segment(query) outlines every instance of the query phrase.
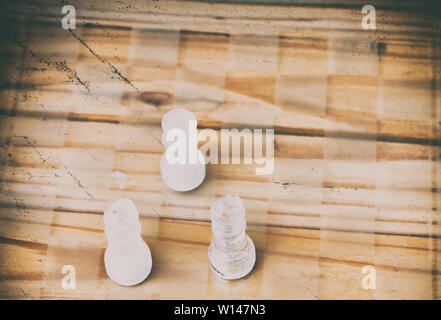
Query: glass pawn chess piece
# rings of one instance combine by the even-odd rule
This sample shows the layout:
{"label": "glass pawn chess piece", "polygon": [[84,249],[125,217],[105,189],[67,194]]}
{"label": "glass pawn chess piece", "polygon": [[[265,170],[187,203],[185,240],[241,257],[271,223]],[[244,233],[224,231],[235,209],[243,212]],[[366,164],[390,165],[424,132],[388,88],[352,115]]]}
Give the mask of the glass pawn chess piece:
{"label": "glass pawn chess piece", "polygon": [[162,139],[163,144],[166,149],[160,160],[160,168],[162,180],[167,186],[173,190],[183,192],[192,190],[196,188],[202,183],[205,178],[205,160],[201,151],[197,149],[198,140],[197,131],[197,122],[195,116],[190,111],[179,108],[170,111],[163,116],[162,123],[163,132]]}
{"label": "glass pawn chess piece", "polygon": [[129,286],[135,285],[146,279],[150,272],[152,267],[152,260],[149,248],[143,240],[141,236],[141,226],[139,220],[139,212],[131,199],[117,199],[104,212],[105,233],[108,244],[104,257],[105,269],[109,277],[115,282],[120,285]]}
{"label": "glass pawn chess piece", "polygon": [[228,195],[217,200],[211,208],[210,212],[212,224],[213,239],[208,250],[211,269],[216,274],[222,278],[230,280],[242,278],[246,275],[253,269],[256,258],[255,247],[252,240],[245,234],[246,225],[245,214],[245,208],[242,200],[236,196]]}

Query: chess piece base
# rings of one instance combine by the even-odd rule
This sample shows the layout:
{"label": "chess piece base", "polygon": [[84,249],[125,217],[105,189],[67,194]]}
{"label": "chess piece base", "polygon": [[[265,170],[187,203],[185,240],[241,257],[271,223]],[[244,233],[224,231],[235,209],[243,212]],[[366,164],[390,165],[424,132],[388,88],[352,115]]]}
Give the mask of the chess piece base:
{"label": "chess piece base", "polygon": [[[169,164],[166,159],[166,152],[161,156],[160,165],[161,176],[163,181],[166,186],[175,191],[184,192],[192,190],[196,188],[204,181],[206,173],[205,164],[198,162],[195,164]],[[202,153],[198,150],[201,155],[202,158]]]}
{"label": "chess piece base", "polygon": [[107,247],[104,257],[105,270],[111,280],[120,285],[125,286],[132,286],[142,282],[149,276],[152,266],[152,260],[149,247],[141,240],[137,245],[133,246],[133,245],[128,249],[121,248]]}
{"label": "chess piece base", "polygon": [[231,266],[225,262],[229,257],[230,253],[221,252],[217,249],[214,243],[214,239],[211,243],[208,252],[209,254],[210,266],[213,272],[218,276],[224,279],[228,280],[232,280],[239,279],[245,276],[251,272],[255,264],[256,259],[256,255],[255,248],[253,241],[245,234],[245,238],[247,242],[247,246],[244,252],[240,253],[241,257],[241,263],[235,266]]}

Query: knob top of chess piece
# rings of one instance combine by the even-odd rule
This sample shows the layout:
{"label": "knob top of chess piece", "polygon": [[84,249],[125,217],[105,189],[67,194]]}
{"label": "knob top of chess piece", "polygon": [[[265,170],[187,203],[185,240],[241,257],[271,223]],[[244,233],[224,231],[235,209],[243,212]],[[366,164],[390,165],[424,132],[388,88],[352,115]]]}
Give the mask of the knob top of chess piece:
{"label": "knob top of chess piece", "polygon": [[120,198],[115,201],[105,210],[104,215],[105,233],[109,242],[121,243],[128,242],[140,235],[141,229],[139,221],[139,213],[133,201],[129,199]]}
{"label": "knob top of chess piece", "polygon": [[168,129],[175,128],[180,128],[184,129],[187,127],[187,123],[190,121],[197,121],[196,118],[193,113],[185,109],[181,108],[176,108],[168,112],[163,116],[161,124],[164,131],[167,131]]}
{"label": "knob top of chess piece", "polygon": [[212,219],[220,220],[227,220],[235,218],[245,219],[245,209],[243,201],[240,197],[236,196],[232,196],[231,194],[227,194],[227,195],[217,200],[211,207],[210,212]]}

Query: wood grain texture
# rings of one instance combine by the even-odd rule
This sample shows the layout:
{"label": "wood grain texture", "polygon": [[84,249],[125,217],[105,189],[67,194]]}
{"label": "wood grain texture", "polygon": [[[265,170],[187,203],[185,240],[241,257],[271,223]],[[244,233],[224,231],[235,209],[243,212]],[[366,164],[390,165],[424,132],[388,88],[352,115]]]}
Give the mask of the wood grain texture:
{"label": "wood grain texture", "polygon": [[[0,298],[27,299],[174,299],[236,298],[250,299],[441,299],[440,153],[441,63],[439,4],[427,1],[415,6],[412,2],[376,1],[377,12],[377,30],[362,30],[362,2],[338,1],[331,5],[320,1],[305,1],[292,5],[289,1],[245,3],[186,1],[70,1],[77,11],[77,29],[62,30],[60,1],[21,1],[1,5],[2,28],[11,32],[1,35],[0,59]],[[206,182],[196,190],[182,194],[166,189],[161,180],[158,162],[164,150],[160,142],[162,116],[174,107],[185,107],[196,114],[199,129],[212,128],[219,135],[222,128],[275,128],[275,171],[269,176],[255,176],[255,165],[208,165]],[[102,214],[107,205],[117,197],[133,198],[141,214],[142,236],[152,249],[153,269],[147,281],[129,289],[115,284],[105,274],[103,259],[106,244]],[[247,212],[247,231],[257,247],[257,263],[252,273],[242,280],[225,282],[216,278],[209,268],[207,250],[212,237],[208,210],[215,200],[229,192],[244,199]],[[63,265],[76,267],[77,289],[65,291],[61,285]],[[376,290],[363,290],[361,283],[364,265],[374,265],[376,272]],[[118,171],[126,175],[123,185],[112,173]]]}

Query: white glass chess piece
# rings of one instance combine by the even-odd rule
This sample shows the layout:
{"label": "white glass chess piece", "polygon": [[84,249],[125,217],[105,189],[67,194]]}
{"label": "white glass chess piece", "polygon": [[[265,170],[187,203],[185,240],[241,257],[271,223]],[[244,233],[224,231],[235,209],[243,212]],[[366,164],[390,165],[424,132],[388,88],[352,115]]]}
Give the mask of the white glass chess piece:
{"label": "white glass chess piece", "polygon": [[253,269],[256,258],[255,247],[252,240],[245,234],[246,225],[245,214],[245,208],[241,199],[236,196],[228,195],[217,200],[211,208],[210,212],[212,223],[213,239],[209,248],[209,255],[210,265],[213,272],[222,278],[230,280],[242,278],[246,275]]}
{"label": "white glass chess piece", "polygon": [[150,272],[152,267],[152,260],[149,248],[143,240],[141,236],[141,226],[139,220],[139,212],[131,199],[117,199],[104,212],[105,233],[108,244],[104,257],[105,268],[108,275],[113,281],[120,285],[129,286],[135,285],[146,279]]}
{"label": "white glass chess piece", "polygon": [[[163,132],[162,139],[163,144],[166,149],[160,160],[160,169],[163,182],[170,188],[176,191],[189,191],[199,186],[205,178],[205,160],[201,151],[197,149],[197,144],[198,140],[197,133],[197,122],[195,116],[190,111],[179,108],[170,111],[163,116],[162,123]],[[178,155],[182,156],[181,161],[176,161]],[[181,153],[176,152],[170,152],[173,148]],[[176,135],[176,130],[180,131],[180,135]]]}

